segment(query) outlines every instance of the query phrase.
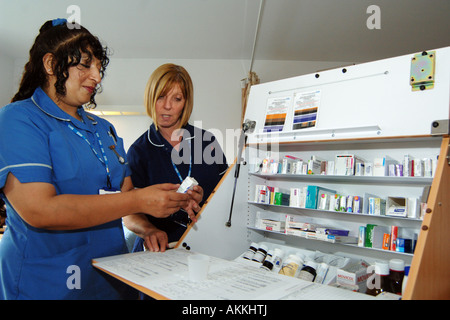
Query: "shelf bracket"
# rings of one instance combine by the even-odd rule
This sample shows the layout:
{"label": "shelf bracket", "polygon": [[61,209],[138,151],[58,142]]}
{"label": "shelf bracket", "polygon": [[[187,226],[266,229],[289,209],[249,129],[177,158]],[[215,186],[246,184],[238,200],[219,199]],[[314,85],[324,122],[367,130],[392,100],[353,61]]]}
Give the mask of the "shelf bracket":
{"label": "shelf bracket", "polygon": [[450,123],[449,119],[441,119],[443,120],[438,120],[432,121],[431,126],[431,135],[445,135],[450,134]]}
{"label": "shelf bracket", "polygon": [[436,51],[430,51],[428,52],[424,51],[424,52],[414,55],[411,61],[410,80],[410,84],[412,88],[412,91],[421,91],[431,89],[434,87],[435,79],[435,61]]}

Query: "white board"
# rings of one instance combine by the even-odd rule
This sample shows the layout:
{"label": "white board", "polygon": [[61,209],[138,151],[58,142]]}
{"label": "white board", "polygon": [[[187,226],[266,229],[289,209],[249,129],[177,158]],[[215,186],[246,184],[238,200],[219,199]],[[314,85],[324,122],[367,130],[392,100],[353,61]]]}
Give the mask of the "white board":
{"label": "white board", "polygon": [[[413,91],[410,84],[411,64],[414,53],[398,57],[315,73],[256,85],[251,87],[245,119],[257,121],[255,131],[250,137],[259,142],[265,140],[290,141],[361,138],[406,136],[415,135],[430,135],[432,122],[449,118],[450,54],[450,47],[428,51],[435,51],[435,79],[434,88],[421,91]],[[295,97],[299,95],[318,92],[318,106],[317,121],[314,127],[293,130],[293,114]],[[287,112],[283,131],[273,134],[263,133],[267,110],[271,100],[290,98],[290,106]]]}

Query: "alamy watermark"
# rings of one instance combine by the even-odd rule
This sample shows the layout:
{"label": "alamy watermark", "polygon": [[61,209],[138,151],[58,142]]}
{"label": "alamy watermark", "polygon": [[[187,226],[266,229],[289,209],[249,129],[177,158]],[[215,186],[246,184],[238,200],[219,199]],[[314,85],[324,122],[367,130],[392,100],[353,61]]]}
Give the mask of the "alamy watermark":
{"label": "alamy watermark", "polygon": [[75,265],[69,265],[66,270],[66,274],[70,274],[68,277],[66,281],[66,285],[69,290],[72,290],[76,289],[80,290],[81,288],[81,270],[79,266]]}
{"label": "alamy watermark", "polygon": [[[242,129],[226,129],[224,134],[221,130],[213,128],[202,131],[202,121],[193,121],[194,128],[193,135],[186,129],[180,129],[173,132],[171,141],[178,141],[181,134],[186,142],[180,144],[180,148],[172,150],[171,158],[173,163],[177,165],[182,164],[200,164],[204,163],[208,165],[215,164],[223,164],[224,159],[223,154],[227,155],[227,158],[235,159],[239,153],[239,149],[243,149],[244,145],[240,144]],[[274,160],[278,160],[279,142],[278,133],[271,133],[269,141],[257,141],[258,134],[247,135],[248,139],[245,143],[255,146],[250,149],[248,158],[245,162],[252,164],[259,159],[263,159],[269,157]],[[193,152],[188,152],[193,149]]]}
{"label": "alamy watermark", "polygon": [[367,8],[366,13],[371,15],[367,18],[366,23],[367,28],[371,30],[376,29],[381,29],[381,10],[379,6],[375,5],[371,5]]}
{"label": "alamy watermark", "polygon": [[66,26],[67,24],[68,29],[80,29],[81,23],[81,10],[79,6],[75,5],[70,5],[69,7],[68,5],[66,12],[69,16],[67,19]]}

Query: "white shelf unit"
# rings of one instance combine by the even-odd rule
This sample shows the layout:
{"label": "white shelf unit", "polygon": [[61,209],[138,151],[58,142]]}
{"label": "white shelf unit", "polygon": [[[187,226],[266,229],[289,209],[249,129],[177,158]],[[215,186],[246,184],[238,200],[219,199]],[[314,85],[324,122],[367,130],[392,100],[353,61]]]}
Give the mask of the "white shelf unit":
{"label": "white shelf unit", "polygon": [[[426,202],[427,191],[433,182],[433,177],[354,176],[328,175],[267,174],[248,172],[248,189],[247,224],[249,241],[256,241],[274,242],[307,249],[324,251],[329,253],[336,252],[346,252],[359,255],[370,260],[388,260],[396,256],[402,258],[407,264],[411,263],[413,254],[380,249],[362,247],[352,244],[331,243],[326,241],[307,239],[278,232],[269,231],[255,228],[256,216],[283,221],[286,214],[295,215],[300,221],[349,230],[349,236],[357,237],[359,227],[368,224],[372,224],[389,227],[395,224],[399,229],[399,237],[417,239],[423,220],[418,219],[380,215],[372,215],[365,213],[351,213],[326,210],[310,209],[278,205],[261,204],[255,201],[255,191],[256,185],[265,185],[278,188],[287,192],[292,188],[313,185],[335,190],[340,194],[364,196],[364,193],[377,194],[380,198],[395,197],[409,197],[418,198]],[[393,139],[369,139],[334,141],[282,143],[278,144],[276,154],[271,151],[251,150],[259,148],[259,145],[249,145],[247,150],[248,159],[251,163],[251,155],[257,152],[262,156],[273,157],[280,159],[287,155],[307,160],[314,156],[324,159],[333,160],[336,154],[353,154],[370,162],[377,157],[388,156],[401,163],[406,153],[416,159],[431,158],[436,159],[439,154],[442,137],[413,137]],[[250,164],[249,169],[255,169]]]}
{"label": "white shelf unit", "polygon": [[[247,250],[251,241],[272,243],[277,246],[282,246],[348,254],[384,260],[399,256],[412,266],[404,299],[420,299],[449,298],[450,260],[447,245],[450,241],[450,234],[447,229],[450,224],[450,160],[449,136],[450,74],[450,47],[419,53],[423,58],[432,53],[435,61],[433,81],[435,87],[424,90],[414,90],[411,86],[411,70],[417,67],[416,53],[269,82],[252,86],[249,96],[244,119],[255,122],[254,133],[248,133],[248,143],[242,159],[237,159],[224,176],[200,213],[199,221],[189,228],[178,244],[196,251],[226,259],[232,260]],[[380,217],[361,214],[345,214],[326,211],[254,204],[255,196],[255,184],[265,184],[287,189],[294,185],[318,185],[341,192],[357,194],[363,190],[384,197],[421,197],[425,188],[430,188],[424,220]],[[355,154],[369,161],[376,157],[389,156],[399,161],[407,154],[419,158],[439,156],[434,178],[412,177],[390,177],[262,175],[254,174],[254,152],[263,159],[268,146],[281,156],[288,154],[308,159],[313,155],[330,160],[335,154]],[[400,254],[391,251],[371,249],[313,240],[255,229],[255,217],[258,211],[268,215],[279,216],[286,212],[309,219],[350,228],[354,236],[359,226],[369,223],[388,226],[395,225],[419,234],[414,254]],[[320,92],[317,115],[317,123],[312,128],[294,130],[294,97],[301,97],[312,92]],[[283,129],[279,132],[264,132],[267,115],[274,99],[290,99],[285,115]],[[240,175],[237,181],[233,175],[236,163],[240,163]]]}

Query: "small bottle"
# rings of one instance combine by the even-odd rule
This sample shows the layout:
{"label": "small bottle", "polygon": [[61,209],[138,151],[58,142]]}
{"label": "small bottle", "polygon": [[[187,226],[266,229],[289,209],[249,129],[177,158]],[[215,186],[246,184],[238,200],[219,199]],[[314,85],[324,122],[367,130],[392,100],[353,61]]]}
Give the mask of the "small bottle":
{"label": "small bottle", "polygon": [[260,245],[258,249],[254,255],[252,259],[252,261],[258,262],[261,263],[263,262],[267,254],[268,248],[266,245]]}
{"label": "small bottle", "polygon": [[370,287],[369,284],[366,293],[373,296],[377,296],[379,294],[383,292],[388,291],[389,285],[389,267],[388,263],[384,262],[376,262],[375,265],[375,281],[372,282]]}
{"label": "small bottle", "polygon": [[243,258],[246,259],[251,260],[256,252],[259,245],[253,242],[252,242],[250,246],[246,252],[244,253]]}
{"label": "small bottle", "polygon": [[328,272],[329,268],[328,264],[327,264],[323,262],[317,265],[319,266],[316,269],[316,276],[314,280],[314,282],[322,284],[324,281]]}
{"label": "small bottle", "polygon": [[295,277],[297,273],[297,272],[303,265],[303,260],[301,256],[294,254],[292,254],[288,256],[286,260],[283,264],[283,266],[279,272],[279,274],[288,275],[286,276]]}
{"label": "small bottle", "polygon": [[274,271],[278,271],[277,272],[281,269],[283,260],[285,254],[283,250],[278,248],[275,248],[274,253],[272,258],[273,266]]}
{"label": "small bottle", "polygon": [[316,270],[318,266],[318,265],[316,262],[312,261],[307,261],[301,270],[298,277],[303,280],[307,281],[314,282],[316,275],[317,275]]}
{"label": "small bottle", "polygon": [[268,271],[272,271],[273,267],[273,251],[269,250],[265,259],[260,268],[265,270]]}
{"label": "small bottle", "polygon": [[399,259],[391,259],[389,262],[389,268],[390,276],[389,274],[390,281],[390,285],[388,289],[389,292],[400,295],[402,294],[402,284],[405,273],[405,265],[403,260]]}

